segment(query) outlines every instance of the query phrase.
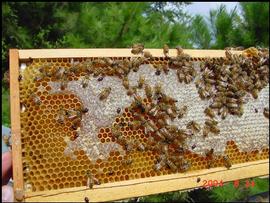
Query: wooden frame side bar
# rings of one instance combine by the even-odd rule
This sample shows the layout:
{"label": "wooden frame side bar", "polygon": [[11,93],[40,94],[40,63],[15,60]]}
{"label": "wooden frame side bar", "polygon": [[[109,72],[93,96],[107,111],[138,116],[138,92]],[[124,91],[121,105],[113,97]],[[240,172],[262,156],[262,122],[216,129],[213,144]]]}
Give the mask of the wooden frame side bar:
{"label": "wooden frame side bar", "polygon": [[[210,169],[197,171],[193,171],[186,173],[160,176],[148,178],[110,183],[94,186],[94,189],[83,187],[64,189],[51,191],[37,192],[30,192],[26,194],[25,202],[55,202],[59,201],[76,202],[83,202],[85,197],[88,197],[91,202],[112,201],[122,199],[166,192],[179,190],[183,190],[201,187],[203,186],[203,180],[216,180],[226,182],[232,181],[236,179],[243,179],[253,177],[264,176],[269,174],[269,159],[263,160],[233,165],[228,171],[225,167],[221,167]],[[201,180],[198,184],[197,179],[199,176]]]}
{"label": "wooden frame side bar", "polygon": [[19,88],[19,83],[18,79],[19,75],[19,53],[17,49],[10,49],[9,52],[10,77],[10,107],[11,125],[12,147],[12,160],[13,168],[14,190],[14,195],[15,199],[20,201],[23,200],[24,193],[23,180],[22,156],[21,137],[20,113],[20,109]]}
{"label": "wooden frame side bar", "polygon": [[[131,49],[126,48],[124,49],[105,49],[99,48],[101,49],[39,49],[19,50],[19,58],[23,60],[38,58],[70,58],[93,57],[128,57],[141,56],[139,55],[134,55],[131,53]],[[204,50],[186,49],[185,48],[184,53],[188,54],[192,57],[224,57],[225,55],[225,50]],[[144,50],[150,51],[151,54],[155,57],[164,57],[163,50],[161,49],[146,49]],[[176,56],[177,52],[176,53],[176,49],[170,49],[169,54],[171,56]],[[243,51],[232,51],[232,53],[240,54]]]}

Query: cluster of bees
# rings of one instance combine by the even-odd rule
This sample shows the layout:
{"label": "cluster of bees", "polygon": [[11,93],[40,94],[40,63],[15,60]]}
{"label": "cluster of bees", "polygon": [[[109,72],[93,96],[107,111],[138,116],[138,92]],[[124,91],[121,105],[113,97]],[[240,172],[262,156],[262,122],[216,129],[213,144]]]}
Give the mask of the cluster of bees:
{"label": "cluster of bees", "polygon": [[[158,84],[152,89],[147,83],[141,83],[139,78],[138,86],[144,87],[146,97],[151,103],[147,104],[142,100],[145,99],[135,94],[133,96],[134,100],[129,107],[129,110],[135,119],[131,122],[125,123],[120,123],[117,125],[112,126],[112,134],[115,138],[117,142],[123,146],[127,153],[127,159],[123,160],[123,163],[128,165],[133,163],[129,155],[129,153],[135,150],[142,151],[149,150],[156,151],[159,155],[153,168],[158,171],[167,165],[172,171],[186,171],[191,165],[184,158],[184,154],[186,146],[185,139],[200,131],[200,125],[194,121],[189,122],[186,129],[180,129],[176,126],[169,123],[176,118],[183,118],[187,113],[187,107],[183,105],[182,109],[178,109],[175,103],[178,101],[173,98],[168,96],[164,93],[160,84]],[[120,130],[124,126],[129,126],[132,130],[143,129],[144,133],[149,136],[149,137],[145,145],[136,140],[128,140],[125,138]],[[145,119],[147,115],[148,119]]]}
{"label": "cluster of bees", "polygon": [[[202,76],[195,82],[199,95],[202,100],[210,100],[210,105],[204,111],[207,116],[211,118],[215,118],[216,114],[220,115],[222,119],[226,118],[228,114],[236,115],[240,117],[243,115],[243,106],[247,101],[245,97],[249,92],[255,100],[256,98],[257,100],[259,92],[269,83],[269,52],[258,52],[253,47],[244,51],[242,55],[234,55],[228,50],[225,51],[226,57],[218,59],[207,59],[202,63],[201,68]],[[263,113],[266,118],[269,118],[269,114],[267,114],[267,108],[265,108]],[[214,132],[219,134],[219,131]]]}

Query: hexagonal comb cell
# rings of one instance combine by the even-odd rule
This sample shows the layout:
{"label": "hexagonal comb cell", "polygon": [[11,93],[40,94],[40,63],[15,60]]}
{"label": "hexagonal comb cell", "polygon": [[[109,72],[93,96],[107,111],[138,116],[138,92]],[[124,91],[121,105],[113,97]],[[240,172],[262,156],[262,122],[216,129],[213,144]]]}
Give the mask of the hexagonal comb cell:
{"label": "hexagonal comb cell", "polygon": [[[25,109],[21,112],[22,142],[23,174],[25,181],[25,187],[27,191],[38,191],[85,186],[89,183],[90,175],[101,184],[105,183],[158,176],[175,173],[173,164],[168,162],[158,170],[154,170],[159,165],[160,153],[147,145],[150,137],[155,137],[156,130],[151,133],[145,133],[145,123],[141,123],[134,127],[134,123],[137,119],[135,112],[140,112],[140,110],[133,111],[130,105],[119,108],[115,117],[110,125],[98,127],[97,131],[97,139],[93,141],[105,144],[115,143],[126,152],[112,150],[106,159],[99,158],[95,161],[89,159],[85,148],[76,147],[69,151],[68,145],[77,142],[80,128],[85,128],[82,124],[83,111],[88,112],[84,108],[81,99],[74,92],[64,91],[67,87],[67,82],[76,81],[83,86],[87,86],[89,81],[82,79],[89,73],[93,74],[93,78],[100,81],[105,80],[99,69],[104,68],[107,75],[119,76],[119,72],[105,67],[104,63],[97,63],[98,58],[90,59],[36,59],[23,71],[23,79],[20,83],[20,100]],[[185,170],[199,170],[214,167],[223,167],[225,162],[224,155],[233,164],[269,158],[269,148],[247,152],[240,151],[234,141],[228,141],[223,155],[210,155],[198,154],[191,150],[186,149],[181,152],[182,160],[188,163],[193,163]],[[146,62],[146,64],[168,64],[168,58],[156,57]],[[149,107],[154,101],[145,97],[139,105]],[[49,83],[59,81],[58,91],[53,93]],[[191,61],[199,62],[205,60],[202,58],[191,58]],[[113,63],[109,60],[122,60],[126,58],[110,58],[106,63]],[[115,136],[114,129],[118,126],[120,135]],[[88,68],[95,63],[100,64],[93,70]],[[170,145],[168,151],[174,151],[174,145]],[[148,115],[144,119],[155,119],[155,117]],[[88,148],[94,147],[93,143],[89,143]],[[131,144],[137,147],[130,148]],[[122,143],[121,139],[127,140]],[[169,140],[165,139],[164,144]],[[127,56],[127,60],[132,59]]]}

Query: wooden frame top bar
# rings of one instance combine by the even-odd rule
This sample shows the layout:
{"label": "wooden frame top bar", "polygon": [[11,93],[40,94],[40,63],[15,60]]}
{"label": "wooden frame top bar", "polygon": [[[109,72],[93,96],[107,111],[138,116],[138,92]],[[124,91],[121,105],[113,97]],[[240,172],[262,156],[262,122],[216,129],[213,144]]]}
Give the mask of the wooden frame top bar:
{"label": "wooden frame top bar", "polygon": [[[111,49],[106,49],[100,48],[98,49],[29,49],[19,50],[19,58],[23,60],[31,58],[72,58],[95,57],[128,57],[141,56],[139,55],[135,55],[131,53],[131,49],[127,48],[117,49],[119,48]],[[225,57],[225,50],[212,50],[184,49],[184,53],[188,54],[192,57]],[[144,49],[149,52],[155,57],[164,57],[163,50],[161,49]],[[172,49],[168,52],[170,56],[176,56],[176,49]],[[231,51],[237,54],[243,53],[240,51]]]}

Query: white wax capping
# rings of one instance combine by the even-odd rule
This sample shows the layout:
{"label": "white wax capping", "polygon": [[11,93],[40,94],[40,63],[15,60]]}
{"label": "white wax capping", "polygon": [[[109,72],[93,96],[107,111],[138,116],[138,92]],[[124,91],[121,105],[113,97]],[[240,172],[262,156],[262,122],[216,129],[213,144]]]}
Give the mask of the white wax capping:
{"label": "white wax capping", "polygon": [[[81,78],[77,81],[69,81],[67,91],[75,94],[80,99],[82,103],[89,111],[83,115],[82,126],[80,136],[73,142],[78,144],[80,140],[81,149],[83,149],[91,160],[95,161],[100,158],[104,159],[108,158],[111,151],[118,151],[122,154],[126,154],[120,145],[114,142],[108,143],[101,143],[97,145],[89,145],[89,143],[99,142],[98,133],[98,128],[111,126],[117,115],[117,108],[123,109],[131,104],[133,98],[127,95],[126,91],[122,85],[122,80],[116,77],[111,77],[107,76],[101,81],[97,81],[97,78],[90,78],[87,88],[82,88],[81,83]],[[213,148],[215,153],[220,154],[224,153],[227,141],[234,140],[241,151],[248,151],[251,149],[261,149],[268,146],[269,140],[269,120],[265,118],[262,112],[264,108],[269,106],[269,84],[259,94],[258,99],[254,99],[249,95],[246,96],[247,104],[244,104],[244,114],[240,117],[230,115],[224,120],[218,117],[218,126],[220,129],[220,134],[216,135],[210,133],[208,137],[204,138],[201,131],[188,139],[187,142],[189,149],[199,154],[205,154],[205,150]],[[162,84],[162,88],[166,94],[178,100],[176,104],[179,109],[185,105],[188,107],[188,114],[181,119],[176,118],[172,123],[180,128],[186,128],[186,124],[190,121],[195,120],[202,128],[205,121],[204,109],[210,104],[210,101],[201,101],[194,82],[187,84],[178,82],[176,71],[170,69],[167,75],[163,72],[158,76],[155,73],[155,69],[148,65],[144,65],[136,72],[131,71],[128,76],[130,86],[134,86],[138,84],[139,75],[145,76],[145,83],[149,84],[152,88],[158,83]],[[111,87],[111,92],[106,100],[100,101],[99,96],[100,92],[106,87]],[[53,94],[59,92],[59,82],[48,82],[52,89],[49,93]],[[145,96],[144,89],[137,89],[139,96]],[[194,62],[194,66],[198,73],[199,73],[199,62]],[[194,149],[190,149],[193,144],[197,145]],[[198,74],[195,79],[196,80],[202,75]],[[258,113],[255,113],[255,108],[258,108]]]}

